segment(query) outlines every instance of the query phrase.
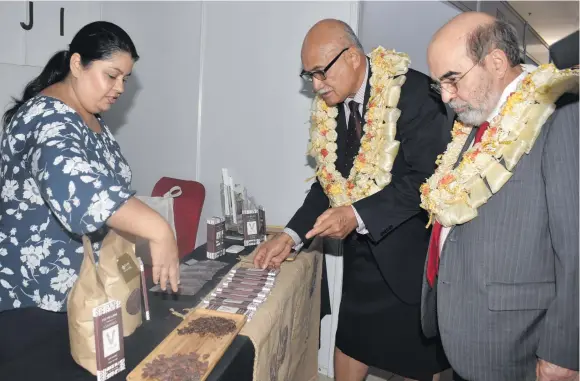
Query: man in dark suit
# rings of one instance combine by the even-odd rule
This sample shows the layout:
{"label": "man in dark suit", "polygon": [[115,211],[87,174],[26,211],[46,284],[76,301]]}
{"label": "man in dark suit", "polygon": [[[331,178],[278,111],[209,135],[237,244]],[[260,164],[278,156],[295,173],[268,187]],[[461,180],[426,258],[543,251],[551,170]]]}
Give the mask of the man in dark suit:
{"label": "man in dark suit", "polygon": [[[427,335],[439,333],[446,353],[455,371],[461,378],[471,381],[578,381],[578,300],[579,229],[578,164],[578,70],[559,71],[549,64],[538,67],[518,64],[520,54],[516,30],[510,24],[483,13],[468,12],[458,15],[438,31],[432,39],[428,52],[429,66],[443,100],[455,110],[459,121],[448,153],[444,154],[436,173],[422,188],[423,205],[432,213],[434,224],[423,289],[423,326]],[[567,90],[577,93],[561,96]]]}
{"label": "man in dark suit", "polygon": [[[335,376],[338,381],[362,381],[371,366],[399,374],[410,379],[429,380],[449,366],[439,341],[425,339],[420,329],[420,311],[421,279],[428,242],[427,215],[420,209],[419,185],[434,172],[436,156],[443,151],[449,138],[450,125],[444,105],[430,90],[429,77],[407,67],[406,55],[384,50],[376,51],[367,58],[356,36],[348,25],[338,20],[324,20],[314,25],[305,38],[302,49],[303,78],[311,81],[317,94],[311,143],[318,162],[318,180],[312,186],[301,208],[296,212],[283,233],[262,245],[257,251],[254,264],[258,267],[277,266],[287,258],[292,248],[309,242],[315,236],[343,239],[344,249],[343,291],[336,337],[335,360]],[[391,89],[385,98],[381,92],[386,86]],[[389,142],[382,147],[377,136]],[[374,167],[383,169],[380,175],[373,171]],[[371,186],[365,194],[364,184]]]}

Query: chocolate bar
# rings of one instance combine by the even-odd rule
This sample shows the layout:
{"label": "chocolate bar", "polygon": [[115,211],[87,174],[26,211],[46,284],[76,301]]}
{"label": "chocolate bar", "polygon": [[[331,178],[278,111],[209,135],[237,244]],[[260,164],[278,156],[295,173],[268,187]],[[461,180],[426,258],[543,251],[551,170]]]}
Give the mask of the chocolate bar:
{"label": "chocolate bar", "polygon": [[203,304],[208,305],[213,303],[216,304],[220,304],[225,306],[229,306],[242,308],[248,310],[256,310],[261,302],[255,302],[245,301],[230,299],[208,299],[203,301]]}
{"label": "chocolate bar", "polygon": [[224,283],[231,283],[233,282],[234,284],[238,283],[243,284],[249,286],[262,287],[266,287],[270,289],[275,286],[274,285],[274,281],[262,280],[233,276],[231,277],[227,277],[224,279]]}
{"label": "chocolate bar", "polygon": [[231,270],[231,272],[249,273],[254,274],[266,274],[274,276],[278,275],[280,271],[280,269],[269,269],[271,270],[265,269],[256,268],[244,267],[239,267]]}
{"label": "chocolate bar", "polygon": [[214,217],[207,220],[207,259],[217,259],[225,254],[224,240],[225,226],[225,219],[218,217]]}
{"label": "chocolate bar", "polygon": [[258,281],[269,282],[274,283],[275,279],[275,276],[264,275],[260,274],[238,273],[234,273],[230,272],[224,277],[227,278],[241,278],[249,280]]}
{"label": "chocolate bar", "polygon": [[261,298],[265,300],[267,297],[268,293],[264,292],[250,292],[239,290],[226,288],[221,291],[212,292],[210,296],[218,297],[216,296],[222,295],[228,297],[238,297],[257,298]]}

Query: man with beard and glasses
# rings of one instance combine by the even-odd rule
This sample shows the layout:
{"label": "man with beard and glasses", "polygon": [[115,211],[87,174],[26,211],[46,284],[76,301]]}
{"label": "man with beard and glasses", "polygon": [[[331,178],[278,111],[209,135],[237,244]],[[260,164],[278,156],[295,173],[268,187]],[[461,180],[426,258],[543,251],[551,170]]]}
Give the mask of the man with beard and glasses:
{"label": "man with beard and glasses", "polygon": [[430,214],[433,224],[423,289],[423,329],[427,336],[439,333],[447,356],[459,380],[482,381],[565,381],[578,379],[578,248],[579,234],[578,211],[578,69],[559,70],[553,65],[532,66],[521,65],[517,34],[512,26],[483,13],[474,13],[458,15],[436,33],[428,47],[428,65],[442,99],[456,111],[458,120],[453,129],[453,140],[439,160],[439,167],[421,188],[422,205]]}
{"label": "man with beard and glasses", "polygon": [[438,339],[427,340],[421,333],[420,318],[421,280],[429,236],[426,213],[420,208],[419,186],[435,169],[434,161],[449,140],[450,127],[444,105],[430,89],[429,77],[408,68],[409,61],[406,55],[378,48],[366,56],[357,37],[348,25],[338,20],[323,20],[311,28],[302,44],[303,79],[312,82],[317,95],[312,112],[311,153],[317,160],[317,177],[301,208],[295,213],[284,232],[261,246],[257,251],[254,264],[259,267],[277,266],[289,256],[292,247],[309,242],[316,236],[343,239],[344,255],[343,289],[336,336],[335,361],[335,376],[337,381],[363,381],[370,365],[412,379],[429,381],[449,366]]}

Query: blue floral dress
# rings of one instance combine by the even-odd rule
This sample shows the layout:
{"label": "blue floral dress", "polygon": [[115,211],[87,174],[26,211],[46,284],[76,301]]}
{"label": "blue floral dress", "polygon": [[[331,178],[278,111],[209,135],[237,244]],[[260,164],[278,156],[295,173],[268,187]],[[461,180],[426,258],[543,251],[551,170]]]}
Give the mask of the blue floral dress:
{"label": "blue floral dress", "polygon": [[0,144],[0,311],[14,308],[36,306],[46,310],[66,311],[66,298],[77,277],[83,258],[82,235],[87,234],[92,240],[96,256],[107,229],[106,220],[135,193],[130,188],[132,173],[109,129],[99,117],[102,133],[94,133],[75,111],[57,99],[39,95],[26,102],[18,111],[2,135]]}

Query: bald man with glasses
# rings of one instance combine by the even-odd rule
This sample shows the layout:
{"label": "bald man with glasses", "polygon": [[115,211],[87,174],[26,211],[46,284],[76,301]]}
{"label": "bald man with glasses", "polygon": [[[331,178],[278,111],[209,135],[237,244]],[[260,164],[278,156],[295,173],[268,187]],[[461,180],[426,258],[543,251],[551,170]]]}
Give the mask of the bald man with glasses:
{"label": "bald man with glasses", "polygon": [[[317,236],[342,239],[344,257],[343,288],[336,337],[335,360],[335,380],[340,381],[363,381],[370,365],[411,379],[427,381],[449,366],[438,338],[428,340],[422,335],[420,323],[421,282],[430,232],[426,227],[428,218],[420,207],[419,186],[435,169],[434,159],[443,151],[450,138],[451,124],[447,117],[445,106],[431,89],[429,77],[407,67],[406,58],[394,52],[384,51],[366,56],[355,34],[347,24],[337,20],[322,20],[307,33],[302,48],[303,78],[311,82],[317,96],[314,105],[320,109],[314,113],[316,125],[321,125],[319,117],[328,110],[329,115],[320,131],[328,141],[323,148],[314,143],[314,155],[318,157],[318,179],[312,186],[303,204],[288,223],[284,232],[261,246],[256,253],[255,265],[259,267],[278,266],[287,258],[293,248],[297,249]],[[402,82],[400,97],[395,101],[396,90],[385,99],[378,95],[382,87],[398,81]],[[378,166],[388,169],[390,175],[382,178],[367,172]],[[359,197],[354,195],[366,179],[372,191]],[[390,141],[377,152],[371,147],[380,141],[373,134]],[[377,131],[367,124],[372,119],[381,127]],[[376,55],[392,61],[393,65],[383,62]],[[361,155],[369,160],[360,160]]]}

